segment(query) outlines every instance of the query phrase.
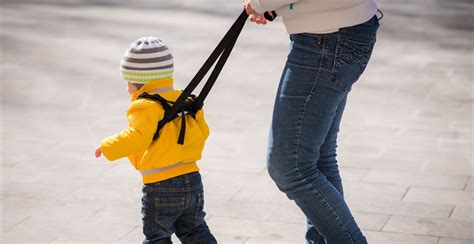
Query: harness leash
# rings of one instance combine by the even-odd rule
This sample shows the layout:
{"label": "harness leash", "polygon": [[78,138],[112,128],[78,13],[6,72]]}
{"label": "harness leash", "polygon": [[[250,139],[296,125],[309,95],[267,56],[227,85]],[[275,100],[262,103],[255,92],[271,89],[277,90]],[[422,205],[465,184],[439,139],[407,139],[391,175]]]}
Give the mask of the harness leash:
{"label": "harness leash", "polygon": [[[246,22],[248,15],[245,10],[244,10],[236,20],[198,71],[180,95],[175,102],[169,101],[158,94],[153,94],[143,93],[138,98],[150,99],[161,104],[165,112],[162,120],[158,122],[157,129],[154,135],[153,140],[157,139],[159,135],[159,131],[163,128],[165,124],[182,115],[181,127],[177,143],[183,145],[186,131],[186,123],[185,114],[189,114],[195,119],[196,113],[203,107],[204,101],[218,77],[227,60],[230,55],[235,44]],[[214,64],[215,64],[214,68],[198,96],[192,95],[193,90],[197,87],[204,77],[207,74]],[[263,14],[268,21],[273,21],[277,14],[272,10],[273,17],[267,13]]]}

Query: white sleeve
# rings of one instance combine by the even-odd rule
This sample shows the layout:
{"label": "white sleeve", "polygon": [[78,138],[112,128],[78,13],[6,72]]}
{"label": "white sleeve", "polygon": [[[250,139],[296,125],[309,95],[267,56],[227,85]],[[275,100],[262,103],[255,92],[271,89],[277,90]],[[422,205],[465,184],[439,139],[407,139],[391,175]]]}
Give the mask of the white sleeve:
{"label": "white sleeve", "polygon": [[300,0],[250,0],[250,4],[253,9],[260,14],[265,12],[275,10],[287,5],[298,2]]}

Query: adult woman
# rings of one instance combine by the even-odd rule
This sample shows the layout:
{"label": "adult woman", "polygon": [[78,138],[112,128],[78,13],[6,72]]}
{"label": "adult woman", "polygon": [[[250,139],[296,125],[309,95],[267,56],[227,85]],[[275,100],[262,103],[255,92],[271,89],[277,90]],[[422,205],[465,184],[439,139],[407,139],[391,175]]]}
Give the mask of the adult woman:
{"label": "adult woman", "polygon": [[268,162],[268,171],[280,190],[298,205],[307,218],[308,226],[306,236],[307,243],[326,243],[330,244],[367,243],[366,239],[360,230],[343,198],[343,189],[336,158],[337,134],[349,91],[364,70],[370,58],[376,37],[376,33],[379,26],[376,3],[371,0],[246,0],[245,7],[252,21],[261,24],[267,23],[261,13],[274,10],[282,18],[290,37],[290,50],[279,86],[275,102],[269,143]]}

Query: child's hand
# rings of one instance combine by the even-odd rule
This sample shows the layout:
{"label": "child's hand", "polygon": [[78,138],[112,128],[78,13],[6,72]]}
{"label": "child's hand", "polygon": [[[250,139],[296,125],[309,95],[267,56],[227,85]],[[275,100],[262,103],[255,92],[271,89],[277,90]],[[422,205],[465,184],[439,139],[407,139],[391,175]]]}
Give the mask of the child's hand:
{"label": "child's hand", "polygon": [[102,150],[100,145],[96,150],[95,153],[95,157],[97,158],[101,157],[102,153]]}

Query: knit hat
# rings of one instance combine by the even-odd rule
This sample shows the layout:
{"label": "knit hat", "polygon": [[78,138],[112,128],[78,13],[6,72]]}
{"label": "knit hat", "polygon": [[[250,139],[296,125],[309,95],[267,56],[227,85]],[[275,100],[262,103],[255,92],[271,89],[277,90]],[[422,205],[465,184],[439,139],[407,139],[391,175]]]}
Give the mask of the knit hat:
{"label": "knit hat", "polygon": [[125,53],[121,61],[120,69],[122,78],[130,83],[143,84],[156,80],[173,77],[173,57],[166,44],[159,39],[154,37],[142,37],[131,44],[129,49]]}

